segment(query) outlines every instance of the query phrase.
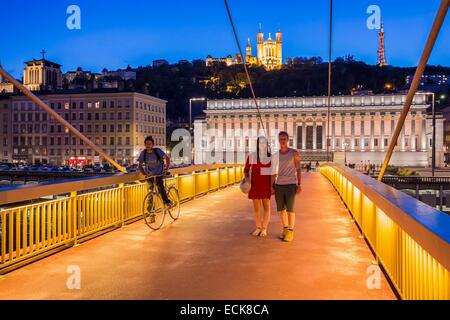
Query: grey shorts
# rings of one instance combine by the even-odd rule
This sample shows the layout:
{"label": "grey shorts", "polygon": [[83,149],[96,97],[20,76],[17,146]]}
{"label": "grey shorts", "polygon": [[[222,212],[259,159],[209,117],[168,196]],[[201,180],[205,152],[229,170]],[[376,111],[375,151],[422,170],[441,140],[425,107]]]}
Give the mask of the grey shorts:
{"label": "grey shorts", "polygon": [[277,212],[281,212],[285,210],[288,212],[295,212],[295,204],[297,188],[297,185],[275,185],[275,197],[277,205]]}

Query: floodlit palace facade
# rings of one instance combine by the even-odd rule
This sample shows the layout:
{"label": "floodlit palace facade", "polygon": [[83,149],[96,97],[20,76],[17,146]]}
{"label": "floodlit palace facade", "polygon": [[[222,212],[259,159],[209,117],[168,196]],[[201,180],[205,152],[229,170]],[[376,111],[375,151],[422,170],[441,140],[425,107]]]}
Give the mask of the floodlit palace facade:
{"label": "floodlit palace facade", "polygon": [[[280,131],[287,131],[290,136],[290,146],[300,151],[304,161],[326,161],[326,149],[328,97],[307,97],[305,98],[274,98],[258,99],[262,122],[252,99],[226,100],[214,100],[208,102],[204,120],[197,120],[195,124],[195,154],[197,163],[206,163],[209,154],[223,154],[223,159],[215,158],[214,162],[233,161],[229,158],[224,159],[231,154],[235,157],[234,161],[242,161],[239,157],[250,151],[254,151],[257,137],[266,134],[270,137],[274,152],[278,150],[277,135]],[[331,99],[330,137],[332,154],[335,162],[359,163],[363,161],[379,164],[383,161],[404,104],[406,95],[336,96]],[[432,120],[427,110],[430,106],[428,93],[417,93],[396,147],[391,163],[400,166],[429,166],[431,161]],[[443,143],[443,116],[437,115],[436,153],[437,165],[443,165],[444,156]]]}

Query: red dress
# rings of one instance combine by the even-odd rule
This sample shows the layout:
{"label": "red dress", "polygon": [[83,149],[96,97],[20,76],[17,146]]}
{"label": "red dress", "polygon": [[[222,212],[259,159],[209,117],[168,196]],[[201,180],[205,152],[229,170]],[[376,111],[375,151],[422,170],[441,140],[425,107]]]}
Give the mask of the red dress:
{"label": "red dress", "polygon": [[[248,198],[252,200],[265,199],[270,199],[272,194],[271,193],[271,178],[270,171],[271,163],[265,164],[260,163],[259,161],[258,164],[255,158],[254,164],[250,164],[250,157],[248,157],[246,163],[244,171],[246,175],[251,171],[251,189],[249,193]],[[262,172],[266,174],[261,174],[261,168],[269,168]]]}

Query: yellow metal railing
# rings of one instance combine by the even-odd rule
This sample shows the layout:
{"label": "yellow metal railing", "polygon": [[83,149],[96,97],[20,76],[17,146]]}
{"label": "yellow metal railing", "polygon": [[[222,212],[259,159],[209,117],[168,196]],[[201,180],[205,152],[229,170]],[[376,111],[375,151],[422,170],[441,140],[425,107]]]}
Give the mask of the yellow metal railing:
{"label": "yellow metal railing", "polygon": [[330,180],[351,213],[367,241],[375,253],[378,262],[382,265],[400,296],[404,299],[433,299],[446,300],[450,299],[450,232],[450,216],[430,207],[407,195],[360,173],[334,164],[328,164],[320,168],[322,174]]}
{"label": "yellow metal railing", "polygon": [[[148,189],[148,183],[138,181],[141,175],[135,174],[116,175],[111,178],[101,178],[55,184],[47,184],[40,186],[28,186],[0,192],[0,206],[8,204],[4,210],[0,212],[0,273],[5,273],[24,264],[54,252],[74,245],[87,238],[134,221],[142,216],[142,204]],[[243,178],[243,166],[239,165],[232,166],[216,165],[172,170],[173,178],[168,179],[168,183],[176,186],[179,191],[180,199],[183,202],[196,197],[240,182]],[[38,201],[41,197],[63,195],[54,200],[20,206],[15,206],[10,204],[31,200]]]}

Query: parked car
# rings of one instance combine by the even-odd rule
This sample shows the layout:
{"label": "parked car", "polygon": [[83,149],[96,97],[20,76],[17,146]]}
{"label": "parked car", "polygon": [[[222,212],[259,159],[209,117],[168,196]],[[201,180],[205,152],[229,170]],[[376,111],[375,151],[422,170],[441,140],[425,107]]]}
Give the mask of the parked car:
{"label": "parked car", "polygon": [[0,169],[3,170],[10,170],[16,166],[12,163],[0,163],[0,167],[3,168],[7,168],[5,169]]}
{"label": "parked car", "polygon": [[93,169],[94,172],[97,173],[101,173],[103,171],[102,167],[98,166],[95,166]]}
{"label": "parked car", "polygon": [[85,167],[84,169],[84,173],[93,173],[94,171],[95,170],[91,167]]}

